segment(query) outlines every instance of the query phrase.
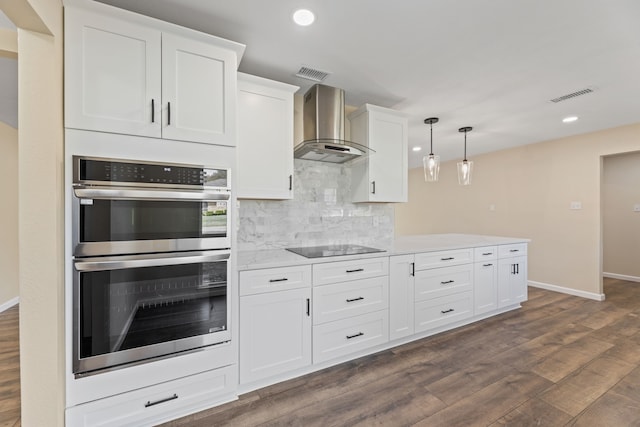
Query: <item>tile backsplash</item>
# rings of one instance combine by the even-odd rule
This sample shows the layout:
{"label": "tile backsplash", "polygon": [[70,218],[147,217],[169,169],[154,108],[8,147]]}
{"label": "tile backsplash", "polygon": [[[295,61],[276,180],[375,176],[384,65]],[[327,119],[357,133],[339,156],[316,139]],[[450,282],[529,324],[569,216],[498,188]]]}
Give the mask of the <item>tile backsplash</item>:
{"label": "tile backsplash", "polygon": [[392,204],[378,203],[351,203],[351,170],[349,166],[322,162],[295,159],[294,200],[273,201],[269,200],[241,200],[239,212],[238,250],[248,250],[351,243],[370,246],[385,247],[391,245],[394,232],[394,209]]}

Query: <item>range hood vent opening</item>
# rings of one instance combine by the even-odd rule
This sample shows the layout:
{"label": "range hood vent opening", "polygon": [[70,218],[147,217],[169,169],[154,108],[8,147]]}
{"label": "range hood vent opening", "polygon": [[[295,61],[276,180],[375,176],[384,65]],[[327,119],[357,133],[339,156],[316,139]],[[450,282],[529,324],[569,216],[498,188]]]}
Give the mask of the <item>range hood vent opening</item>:
{"label": "range hood vent opening", "polygon": [[345,140],[344,90],[320,84],[316,84],[310,88],[304,96],[303,119],[303,127],[304,141],[296,146],[294,150],[294,157],[302,159],[338,163],[344,163],[358,158],[362,158],[374,152],[366,146]]}

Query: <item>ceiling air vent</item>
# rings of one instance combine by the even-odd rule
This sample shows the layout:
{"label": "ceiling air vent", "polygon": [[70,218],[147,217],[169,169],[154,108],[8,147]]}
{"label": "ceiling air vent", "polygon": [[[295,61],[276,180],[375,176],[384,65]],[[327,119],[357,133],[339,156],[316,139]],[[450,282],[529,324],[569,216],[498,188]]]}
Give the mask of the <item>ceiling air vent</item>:
{"label": "ceiling air vent", "polygon": [[550,100],[551,102],[556,103],[564,101],[593,92],[593,89],[589,88],[586,88],[581,90],[561,96]]}
{"label": "ceiling air vent", "polygon": [[316,82],[322,82],[328,77],[329,73],[308,67],[302,66],[295,75],[302,78]]}

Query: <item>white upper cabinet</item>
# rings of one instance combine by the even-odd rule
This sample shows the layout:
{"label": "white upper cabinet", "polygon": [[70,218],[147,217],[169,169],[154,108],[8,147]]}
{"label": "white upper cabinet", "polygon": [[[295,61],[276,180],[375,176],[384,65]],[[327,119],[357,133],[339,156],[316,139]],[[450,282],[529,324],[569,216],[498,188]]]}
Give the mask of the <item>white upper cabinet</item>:
{"label": "white upper cabinet", "polygon": [[352,198],[354,202],[407,202],[408,198],[407,186],[408,172],[408,122],[406,116],[397,111],[368,104],[367,103],[349,115],[351,126],[351,140],[376,151],[363,160],[356,160],[352,165]]}
{"label": "white upper cabinet", "polygon": [[175,34],[158,28],[157,21],[151,20],[155,25],[144,26],[145,18],[131,13],[136,19],[129,20],[92,11],[67,7],[65,11],[65,127],[150,137],[227,145],[236,145],[236,85],[237,51],[217,45],[218,38],[178,27]]}
{"label": "white upper cabinet", "polygon": [[293,157],[294,121],[294,95],[298,87],[238,72],[238,142],[237,197],[252,199],[292,199],[294,166]]}

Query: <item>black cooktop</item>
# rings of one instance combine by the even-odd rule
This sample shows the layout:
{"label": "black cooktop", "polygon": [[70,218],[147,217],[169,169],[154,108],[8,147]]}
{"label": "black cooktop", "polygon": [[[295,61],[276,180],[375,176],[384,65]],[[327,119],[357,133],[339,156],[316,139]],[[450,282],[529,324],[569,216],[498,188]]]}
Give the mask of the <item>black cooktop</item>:
{"label": "black cooktop", "polygon": [[348,244],[344,244],[342,245],[328,245],[307,247],[287,248],[285,249],[287,250],[307,258],[315,258],[336,256],[366,254],[369,253],[385,252],[384,250],[370,247]]}

